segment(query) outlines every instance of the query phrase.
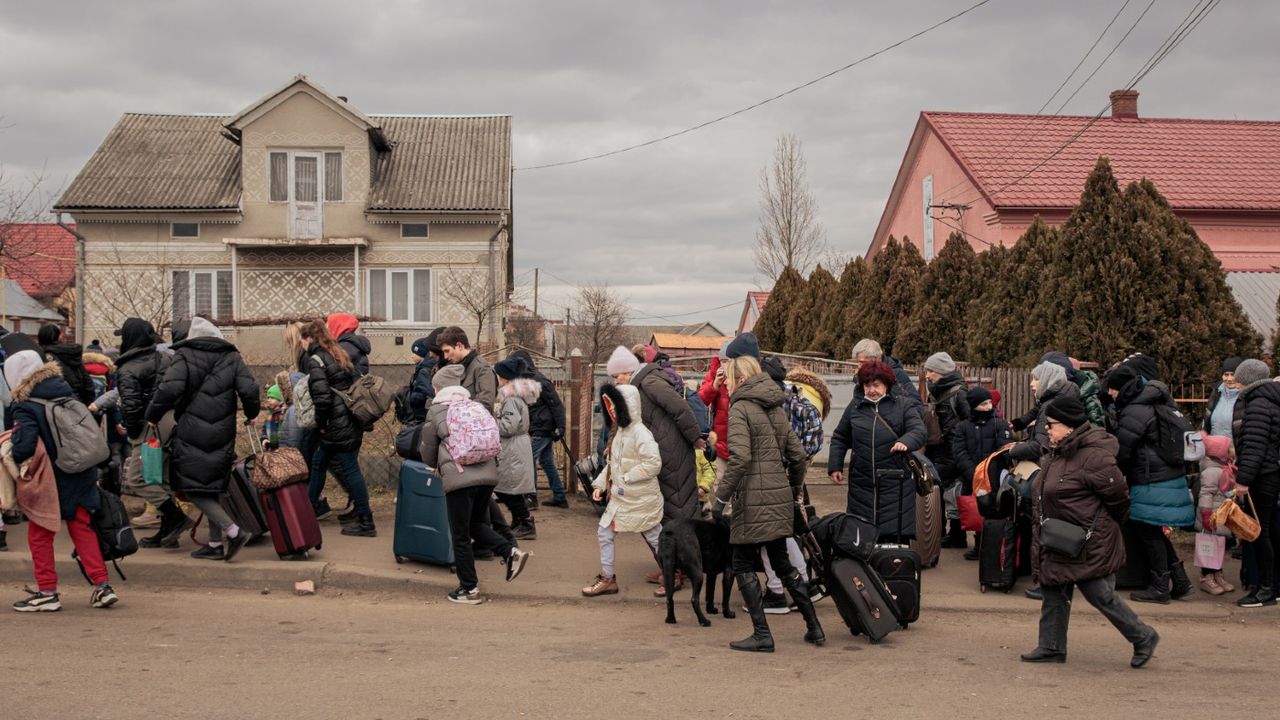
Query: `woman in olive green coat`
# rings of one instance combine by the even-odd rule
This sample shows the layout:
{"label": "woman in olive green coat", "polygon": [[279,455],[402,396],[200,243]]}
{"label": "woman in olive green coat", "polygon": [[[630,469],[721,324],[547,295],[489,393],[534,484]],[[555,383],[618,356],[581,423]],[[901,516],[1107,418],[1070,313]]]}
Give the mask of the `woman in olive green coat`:
{"label": "woman in olive green coat", "polygon": [[715,513],[719,520],[726,504],[731,504],[730,539],[733,546],[732,568],[753,623],[753,634],[745,640],[729,643],[734,650],[772,652],[775,646],[763,610],[760,583],[753,567],[763,548],[806,622],[805,641],[817,645],[825,644],[825,636],[817,619],[806,582],[791,563],[786,550],[786,538],[793,536],[795,505],[805,474],[807,457],[782,408],[786,395],[752,357],[737,357],[728,362],[725,379],[730,398],[728,429],[731,454],[716,492]]}

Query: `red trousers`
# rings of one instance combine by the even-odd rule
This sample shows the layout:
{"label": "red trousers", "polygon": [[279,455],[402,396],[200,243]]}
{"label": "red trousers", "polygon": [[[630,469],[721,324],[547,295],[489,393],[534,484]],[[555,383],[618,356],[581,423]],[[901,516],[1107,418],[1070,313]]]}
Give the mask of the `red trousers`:
{"label": "red trousers", "polygon": [[[73,520],[63,520],[82,564],[91,581],[95,584],[107,583],[108,575],[96,532],[91,526],[89,512],[81,506]],[[28,523],[28,543],[34,566],[34,574],[38,591],[56,591],[58,586],[54,549],[55,533],[34,523]]]}

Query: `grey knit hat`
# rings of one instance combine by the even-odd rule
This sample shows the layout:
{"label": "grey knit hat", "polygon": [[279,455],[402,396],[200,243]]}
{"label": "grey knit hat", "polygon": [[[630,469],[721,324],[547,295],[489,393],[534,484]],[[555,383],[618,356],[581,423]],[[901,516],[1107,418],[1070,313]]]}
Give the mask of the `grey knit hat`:
{"label": "grey knit hat", "polygon": [[944,352],[939,352],[930,356],[924,363],[924,370],[931,371],[946,375],[956,370],[956,364],[948,353]]}
{"label": "grey knit hat", "polygon": [[465,367],[459,364],[451,364],[438,369],[435,373],[432,379],[433,388],[438,392],[445,387],[461,385],[465,374]]}
{"label": "grey knit hat", "polygon": [[1267,366],[1263,361],[1256,359],[1248,359],[1240,363],[1235,371],[1235,380],[1243,386],[1247,386],[1259,381],[1269,378],[1269,371]]}
{"label": "grey knit hat", "polygon": [[1037,380],[1037,399],[1042,398],[1049,392],[1068,382],[1063,367],[1050,362],[1042,362],[1031,371],[1031,375]]}

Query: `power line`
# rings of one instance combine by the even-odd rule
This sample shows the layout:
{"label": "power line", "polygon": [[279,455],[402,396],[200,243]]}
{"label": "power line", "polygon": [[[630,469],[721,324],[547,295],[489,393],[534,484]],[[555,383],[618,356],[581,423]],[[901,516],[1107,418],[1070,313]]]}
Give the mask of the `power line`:
{"label": "power line", "polygon": [[659,319],[679,322],[675,319],[724,309],[735,306],[740,305],[742,301],[735,301],[720,306],[670,315],[628,315],[632,319]]}
{"label": "power line", "polygon": [[696,131],[751,111],[821,82],[901,46],[959,18],[988,3],[992,0],[983,0],[955,14],[894,43],[816,78],[786,90],[753,104],[672,133],[628,146],[605,152],[575,159],[513,169],[519,171],[537,170],[572,165],[617,155],[638,149],[658,144]]}

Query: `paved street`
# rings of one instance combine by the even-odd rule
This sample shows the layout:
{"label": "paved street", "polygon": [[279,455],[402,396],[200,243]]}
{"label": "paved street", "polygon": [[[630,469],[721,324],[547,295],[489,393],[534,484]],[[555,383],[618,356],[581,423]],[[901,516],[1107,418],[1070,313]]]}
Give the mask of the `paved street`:
{"label": "paved street", "polygon": [[182,718],[296,717],[323,718],[669,717],[682,715],[750,718],[815,717],[973,718],[1006,717],[1131,717],[1169,710],[1181,718],[1270,716],[1240,690],[1273,685],[1273,667],[1257,658],[1274,658],[1280,613],[1265,611],[1242,622],[1167,619],[1157,623],[1165,639],[1148,670],[1128,669],[1129,647],[1086,607],[1077,611],[1067,666],[1030,666],[1017,662],[1017,653],[1034,645],[1034,616],[937,612],[877,647],[846,634],[828,600],[818,605],[832,641],[823,649],[803,645],[801,618],[792,615],[772,621],[779,646],[774,656],[742,655],[723,646],[747,632],[746,616],[699,629],[684,612],[679,626],[665,626],[660,609],[635,604],[587,606],[497,600],[477,608],[367,594],[303,597],[245,591],[131,590],[116,610],[92,611],[77,587],[60,614],[4,617],[5,654],[0,661],[7,717]]}

